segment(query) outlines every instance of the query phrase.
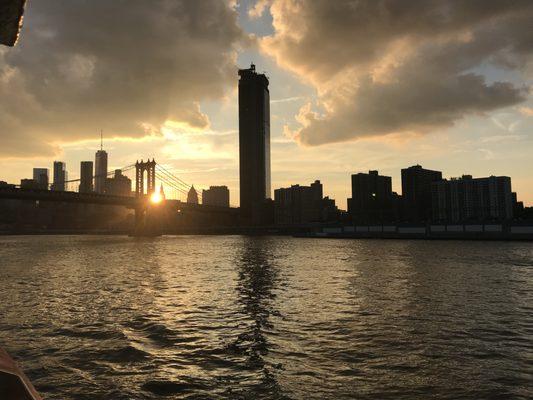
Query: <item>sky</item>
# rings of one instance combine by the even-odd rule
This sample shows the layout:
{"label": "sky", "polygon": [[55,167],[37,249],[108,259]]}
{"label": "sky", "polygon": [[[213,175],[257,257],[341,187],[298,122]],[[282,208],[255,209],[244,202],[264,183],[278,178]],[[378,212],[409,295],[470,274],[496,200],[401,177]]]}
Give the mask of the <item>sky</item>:
{"label": "sky", "polygon": [[140,159],[154,158],[186,182],[202,188],[212,185],[228,185],[231,204],[238,205],[238,145],[237,70],[253,63],[270,78],[272,189],[321,180],[325,192],[344,210],[350,193],[350,174],[375,170],[392,177],[394,190],[401,194],[400,169],[416,164],[442,171],[445,177],[502,175],[511,176],[513,189],[526,205],[533,205],[533,97],[530,89],[533,82],[533,2],[414,0],[337,1],[265,0],[114,0],[29,0],[25,13],[23,30],[16,48],[0,47],[0,180],[16,183],[32,174],[32,167],[51,167],[54,160],[66,161],[69,178],[79,177],[79,161],[93,160],[103,131],[110,169],[129,165]]}

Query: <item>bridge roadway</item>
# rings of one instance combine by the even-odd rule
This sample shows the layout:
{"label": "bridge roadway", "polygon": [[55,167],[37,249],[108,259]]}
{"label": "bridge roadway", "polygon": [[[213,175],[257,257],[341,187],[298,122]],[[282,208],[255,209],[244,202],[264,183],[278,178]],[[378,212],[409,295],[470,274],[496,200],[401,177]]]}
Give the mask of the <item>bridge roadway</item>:
{"label": "bridge roadway", "polygon": [[[93,193],[84,193],[64,191],[55,191],[32,189],[24,189],[8,187],[0,187],[0,199],[8,199],[38,201],[63,202],[67,203],[92,204],[123,206],[127,208],[135,209],[144,207],[148,202],[147,196],[140,197],[136,197],[105,195]],[[207,205],[193,204],[188,203],[177,200],[165,200],[166,204],[177,211],[193,211],[207,213],[238,214],[238,208],[224,207]]]}

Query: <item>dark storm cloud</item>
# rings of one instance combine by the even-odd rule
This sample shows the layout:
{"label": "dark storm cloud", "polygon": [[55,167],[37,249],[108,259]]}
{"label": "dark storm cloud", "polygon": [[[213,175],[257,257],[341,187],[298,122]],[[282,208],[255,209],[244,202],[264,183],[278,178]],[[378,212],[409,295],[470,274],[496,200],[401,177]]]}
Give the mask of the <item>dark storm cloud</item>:
{"label": "dark storm cloud", "polygon": [[303,126],[294,133],[301,143],[312,145],[408,131],[422,133],[451,124],[466,115],[482,113],[524,101],[528,93],[528,88],[488,79],[483,72],[489,66],[508,71],[523,71],[531,60],[533,45],[531,22],[533,18],[533,1],[391,1],[325,1],[272,0],[270,9],[274,19],[275,36],[263,40],[263,49],[275,57],[279,64],[298,73],[317,87],[322,113],[317,113],[309,104],[301,110],[298,119]]}
{"label": "dark storm cloud", "polygon": [[133,0],[50,0],[45,1],[30,1],[27,5],[23,31],[17,47],[13,49],[0,49],[0,133],[2,137],[1,155],[49,155],[55,151],[54,143],[87,138],[96,135],[100,127],[110,136],[138,137],[155,130],[168,119],[202,128],[208,126],[210,120],[199,110],[199,100],[220,98],[231,82],[235,80],[235,52],[247,39],[237,24],[236,13],[229,0],[167,0],[155,1]]}

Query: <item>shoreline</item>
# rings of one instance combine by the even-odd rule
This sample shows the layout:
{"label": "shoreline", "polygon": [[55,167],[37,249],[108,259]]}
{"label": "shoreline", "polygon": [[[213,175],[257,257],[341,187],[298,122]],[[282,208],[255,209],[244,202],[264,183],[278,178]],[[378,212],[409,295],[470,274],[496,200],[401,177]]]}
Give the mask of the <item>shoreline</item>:
{"label": "shoreline", "polygon": [[445,233],[437,234],[428,232],[424,233],[374,232],[334,232],[312,231],[267,228],[263,229],[237,228],[239,229],[190,229],[179,231],[168,231],[155,234],[151,233],[143,234],[134,234],[129,230],[114,231],[98,230],[35,230],[13,231],[0,231],[0,237],[5,236],[116,236],[143,237],[174,236],[233,236],[237,235],[248,236],[289,236],[295,238],[320,239],[369,240],[409,240],[448,241],[452,240],[461,241],[533,241],[533,233],[512,233],[508,231],[496,233],[479,232],[475,233]]}

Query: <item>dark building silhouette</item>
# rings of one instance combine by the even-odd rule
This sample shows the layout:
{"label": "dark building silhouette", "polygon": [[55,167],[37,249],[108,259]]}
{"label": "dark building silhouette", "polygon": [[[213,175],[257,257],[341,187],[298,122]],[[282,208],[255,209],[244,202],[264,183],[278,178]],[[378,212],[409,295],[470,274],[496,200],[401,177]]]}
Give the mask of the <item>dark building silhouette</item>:
{"label": "dark building silhouette", "polygon": [[101,149],[96,152],[95,159],[95,169],[94,188],[95,192],[101,194],[105,193],[105,186],[107,177],[108,155],[105,150]]}
{"label": "dark building silhouette", "polygon": [[293,185],[288,188],[279,188],[274,191],[274,200],[275,220],[276,224],[298,224],[321,221],[322,211],[322,206],[323,186],[318,180],[308,186]]}
{"label": "dark building silhouette", "polygon": [[442,172],[425,169],[419,165],[415,165],[401,170],[402,188],[402,202],[403,218],[410,222],[421,222],[430,221],[432,214],[432,183],[442,179]]}
{"label": "dark building silhouette", "polygon": [[93,191],[93,161],[82,161],[80,164],[80,180],[79,193],[89,193]]}
{"label": "dark building silhouette", "polygon": [[195,204],[199,204],[198,195],[198,194],[195,188],[194,189],[194,185],[192,185],[188,193],[187,198],[187,203]]}
{"label": "dark building silhouette", "polygon": [[368,173],[359,173],[351,176],[352,190],[352,197],[348,199],[348,211],[354,223],[374,223],[378,224],[386,222],[390,222],[395,219],[393,203],[392,181],[391,177],[379,175],[377,170],[373,170]]}
{"label": "dark building silhouette", "polygon": [[46,190],[48,189],[49,181],[49,170],[46,168],[33,168],[33,179],[37,184],[38,188],[42,190]]}
{"label": "dark building silhouette", "polygon": [[522,218],[524,213],[524,204],[522,201],[518,201],[517,194],[516,192],[512,192],[513,215],[514,218]]}
{"label": "dark building silhouette", "polygon": [[10,184],[4,181],[0,181],[0,188],[6,188],[13,189],[17,187],[13,184]]}
{"label": "dark building silhouette", "polygon": [[54,161],[53,168],[53,183],[51,189],[55,191],[65,191],[65,181],[67,180],[66,163],[59,161]]}
{"label": "dark building silhouette", "polygon": [[491,221],[506,221],[513,218],[513,199],[511,187],[511,178],[503,176],[494,176],[482,178],[473,178],[469,175],[464,175],[460,178],[453,178],[449,180],[443,180],[432,183],[433,220],[437,222],[453,222],[451,223],[474,221],[480,222]]}
{"label": "dark building silhouette", "polygon": [[229,198],[229,189],[225,186],[210,186],[209,189],[202,191],[202,204],[206,205],[210,205],[224,207],[229,207],[230,203]]}
{"label": "dark building silhouette", "polygon": [[131,196],[132,194],[131,186],[132,182],[128,177],[122,174],[122,170],[116,169],[113,178],[107,178],[105,186],[106,190],[106,194],[110,195],[121,196]]}
{"label": "dark building silhouette", "polygon": [[265,200],[271,198],[270,165],[270,127],[269,82],[265,74],[257,74],[253,63],[249,69],[240,69],[238,73],[240,77],[239,82],[239,148],[240,170],[240,208],[243,221],[257,225],[265,222]]}
{"label": "dark building silhouette", "polygon": [[330,199],[328,195],[322,199],[322,222],[339,222],[341,219],[341,212],[336,205],[334,199]]}
{"label": "dark building silhouette", "polygon": [[40,188],[38,182],[33,179],[21,179],[21,181],[20,185],[21,189],[38,189]]}

